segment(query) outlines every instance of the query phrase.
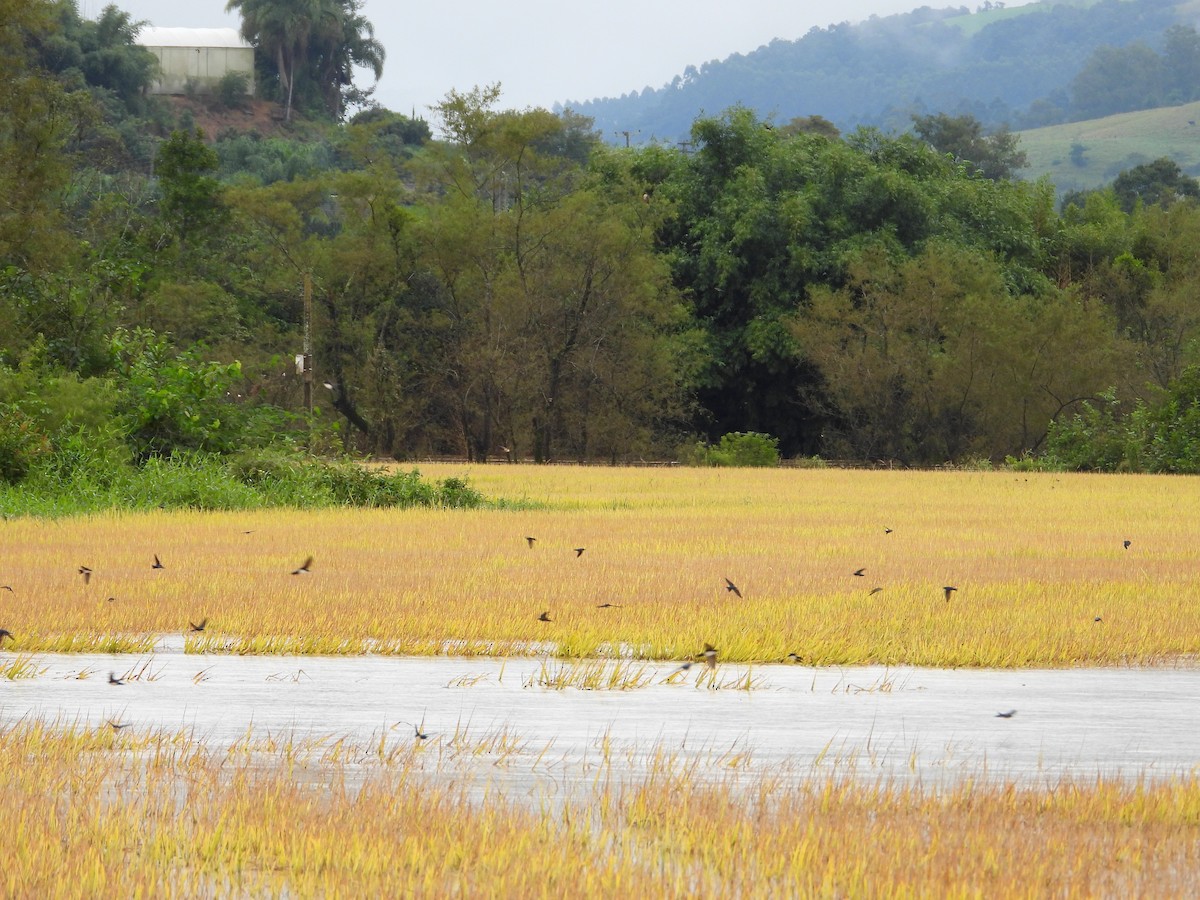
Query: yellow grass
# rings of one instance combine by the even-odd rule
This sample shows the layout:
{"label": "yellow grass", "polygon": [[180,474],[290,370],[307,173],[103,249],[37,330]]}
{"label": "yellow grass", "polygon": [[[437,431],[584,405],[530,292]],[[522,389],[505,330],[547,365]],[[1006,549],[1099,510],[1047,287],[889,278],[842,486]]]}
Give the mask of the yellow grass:
{"label": "yellow grass", "polygon": [[[14,633],[3,651],[107,647],[116,639],[145,654],[144,636],[188,630],[188,623],[208,618],[206,631],[188,636],[193,651],[341,653],[543,653],[685,660],[712,642],[723,660],[776,662],[792,652],[815,664],[883,663],[1005,667],[1174,663],[1193,658],[1200,635],[1200,480],[1192,478],[991,473],[430,466],[421,469],[428,476],[466,475],[484,494],[537,502],[537,509],[116,514],[54,521],[17,519],[3,523],[0,580],[14,589],[0,594],[0,625]],[[315,558],[311,575],[289,574],[310,554]],[[725,590],[726,577],[741,587],[743,599]],[[82,564],[94,570],[88,585],[76,571]],[[948,603],[942,596],[945,584],[959,588]],[[156,553],[166,568],[150,569]]]}
{"label": "yellow grass", "polygon": [[829,777],[794,781],[779,773],[715,773],[709,764],[658,754],[645,775],[613,780],[602,771],[593,782],[567,793],[536,794],[518,803],[451,776],[472,769],[475,755],[504,757],[483,739],[454,746],[385,738],[373,749],[331,740],[294,741],[248,736],[225,750],[208,749],[189,734],[52,726],[32,721],[0,730],[5,826],[0,831],[0,892],[7,897],[194,896],[817,897],[990,897],[1195,896],[1200,889],[1200,782],[1193,776],[1155,782],[1099,779],[1033,788],[981,781],[938,790],[892,782],[873,783]]}

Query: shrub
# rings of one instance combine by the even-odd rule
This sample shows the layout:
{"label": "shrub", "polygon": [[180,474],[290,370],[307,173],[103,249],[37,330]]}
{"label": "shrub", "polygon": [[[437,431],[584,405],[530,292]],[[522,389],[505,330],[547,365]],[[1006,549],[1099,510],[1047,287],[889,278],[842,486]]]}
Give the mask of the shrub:
{"label": "shrub", "polygon": [[681,461],[689,465],[745,467],[770,467],[779,465],[778,439],[766,434],[751,432],[736,432],[723,435],[716,447],[700,442],[683,452]]}
{"label": "shrub", "polygon": [[33,419],[12,403],[0,406],[0,479],[9,484],[15,484],[23,480],[36,464],[50,454],[50,443],[48,437],[40,431]]}
{"label": "shrub", "polygon": [[228,108],[235,108],[240,106],[243,99],[249,92],[249,75],[244,72],[231,71],[222,76],[217,83],[216,97],[222,106]]}

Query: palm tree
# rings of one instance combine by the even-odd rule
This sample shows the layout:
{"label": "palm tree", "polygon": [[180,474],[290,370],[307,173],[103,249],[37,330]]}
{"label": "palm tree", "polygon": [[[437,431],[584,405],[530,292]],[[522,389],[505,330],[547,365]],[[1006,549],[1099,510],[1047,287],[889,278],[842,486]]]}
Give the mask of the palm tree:
{"label": "palm tree", "polygon": [[344,90],[351,85],[352,66],[358,65],[372,68],[377,80],[382,73],[384,49],[374,37],[373,25],[360,13],[361,0],[227,0],[226,11],[238,10],[242,17],[241,34],[275,64],[285,100],[285,120],[289,121],[298,80],[309,79],[321,93],[331,114],[340,119],[344,110]]}
{"label": "palm tree", "polygon": [[340,0],[341,9],[339,16],[322,19],[320,30],[314,33],[312,41],[312,55],[317,81],[323,94],[328,111],[337,121],[343,117],[348,93],[355,99],[363,99],[373,88],[363,93],[352,88],[354,66],[369,68],[377,81],[381,77],[386,54],[383,45],[375,38],[373,25],[361,14],[361,0]]}

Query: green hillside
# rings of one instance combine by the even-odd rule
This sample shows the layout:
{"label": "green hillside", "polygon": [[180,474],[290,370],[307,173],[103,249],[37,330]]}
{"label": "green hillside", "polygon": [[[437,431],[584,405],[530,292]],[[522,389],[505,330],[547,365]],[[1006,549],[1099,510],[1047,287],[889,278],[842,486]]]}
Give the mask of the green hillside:
{"label": "green hillside", "polygon": [[1122,171],[1161,157],[1170,157],[1190,176],[1200,173],[1200,110],[1200,101],[1183,105],[1123,113],[1102,118],[1035,129],[1020,132],[1020,147],[1027,154],[1029,166],[1019,174],[1031,181],[1045,175],[1054,182],[1060,195],[1068,191],[1101,187],[1109,183]]}

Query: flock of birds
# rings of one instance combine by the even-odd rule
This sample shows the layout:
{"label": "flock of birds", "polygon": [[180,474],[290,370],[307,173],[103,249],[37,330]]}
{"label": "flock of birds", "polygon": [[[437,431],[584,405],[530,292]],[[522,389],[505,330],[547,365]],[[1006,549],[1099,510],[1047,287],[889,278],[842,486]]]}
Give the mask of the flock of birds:
{"label": "flock of birds", "polygon": [[[304,575],[309,574],[314,558],[310,555],[295,569],[291,571],[291,575]],[[196,633],[205,632],[209,618],[205,617],[196,622],[188,621],[188,633]],[[85,585],[89,585],[94,571],[89,566],[80,565],[77,570]],[[117,676],[114,672],[110,672],[107,680],[110,685],[120,686],[127,683],[124,679]],[[159,570],[166,569],[158,554],[154,554],[151,569]],[[10,631],[4,628],[0,628],[0,645],[5,638],[15,639]],[[10,592],[14,590],[10,585],[0,585],[0,590],[6,590]],[[115,730],[125,726],[110,722]],[[117,598],[109,597],[107,601],[112,602]]]}
{"label": "flock of birds", "polygon": [[[673,674],[689,671],[694,661],[702,661],[708,669],[715,669],[717,661],[718,651],[711,644],[705,643],[704,650],[694,656],[693,660],[685,661]],[[740,599],[744,597],[741,590],[730,578],[725,577],[725,591],[731,593]],[[951,599],[951,595],[958,590],[957,586],[947,585],[943,587],[944,597],[947,602]],[[780,661],[798,663],[804,658],[793,651]],[[553,623],[549,610],[544,610],[536,617],[539,622]],[[537,541],[535,536],[525,536],[528,548],[533,549]],[[866,568],[862,567],[851,573],[856,577],[866,577]],[[597,604],[597,608],[621,608],[618,604],[607,603]],[[874,586],[868,592],[869,597],[883,591],[882,586]],[[583,555],[586,548],[573,548],[577,558]],[[883,529],[885,534],[894,533],[891,527]],[[1128,549],[1131,542],[1126,540],[1123,545]],[[1101,621],[1098,616],[1095,621]]]}
{"label": "flock of birds", "polygon": [[[705,642],[703,650],[681,664],[671,675],[687,672],[696,663],[702,663],[709,670],[716,670],[719,651],[712,644]],[[298,567],[291,571],[291,575],[298,576],[310,574],[314,559],[310,554]],[[204,632],[208,622],[207,616],[196,622],[188,621],[190,633]],[[417,725],[410,722],[403,722],[412,726],[418,741],[426,740],[431,736],[424,731],[424,723]],[[741,589],[729,578],[725,577],[725,590],[739,598],[743,597]],[[80,565],[77,570],[85,585],[90,583],[93,570],[85,565]],[[126,680],[110,671],[108,683],[115,686],[126,685]],[[958,588],[953,585],[944,585],[943,592],[945,601],[949,602]],[[803,661],[802,656],[792,651],[781,662],[799,663]],[[538,622],[553,623],[549,610],[544,610],[537,617]],[[158,555],[154,554],[151,569],[160,570],[166,568]],[[1008,719],[1014,717],[1017,711],[1012,709],[996,713],[996,717]],[[0,645],[5,638],[13,639],[12,632],[0,627]],[[597,605],[597,609],[622,608],[618,604],[607,602]],[[525,536],[528,549],[533,549],[538,539],[533,536]],[[866,577],[866,567],[861,567],[850,574],[855,577]],[[577,547],[572,549],[577,559],[581,557],[587,548]],[[875,586],[867,593],[872,596],[882,591],[883,587]],[[119,730],[127,725],[109,721],[114,730]],[[1131,548],[1132,541],[1126,538],[1122,543],[1125,550]],[[0,585],[0,590],[14,591],[10,585]],[[892,528],[884,528],[884,534],[894,533]],[[1103,619],[1098,614],[1093,620],[1098,623]],[[109,597],[110,602],[116,598]]]}

